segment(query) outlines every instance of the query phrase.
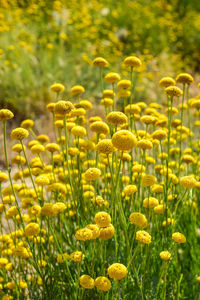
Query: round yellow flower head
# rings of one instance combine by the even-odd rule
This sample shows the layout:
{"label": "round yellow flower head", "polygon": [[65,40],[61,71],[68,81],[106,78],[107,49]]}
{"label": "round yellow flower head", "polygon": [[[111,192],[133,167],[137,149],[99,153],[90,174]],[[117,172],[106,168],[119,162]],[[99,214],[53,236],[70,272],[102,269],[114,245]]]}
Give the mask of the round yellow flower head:
{"label": "round yellow flower head", "polygon": [[116,148],[121,151],[128,151],[132,149],[133,149],[134,146],[136,146],[137,140],[134,134],[127,130],[121,130],[117,132],[112,136],[112,142],[115,148]]}
{"label": "round yellow flower head", "polygon": [[172,234],[172,238],[175,242],[179,244],[182,243],[186,243],[186,238],[182,233],[176,232]]}
{"label": "round yellow flower head", "polygon": [[111,221],[111,216],[107,213],[103,211],[101,212],[99,212],[96,214],[94,219],[96,224],[100,227],[108,227],[110,225]]}
{"label": "round yellow flower head", "polygon": [[100,177],[101,173],[101,171],[97,168],[89,168],[85,173],[85,179],[88,181],[92,181],[96,180]]}
{"label": "round yellow flower head", "polygon": [[53,112],[54,110],[55,103],[53,102],[46,105],[46,110],[50,112]]}
{"label": "round yellow flower head", "polygon": [[110,124],[117,126],[115,125],[121,125],[127,123],[128,119],[126,115],[123,113],[119,111],[113,111],[109,113],[106,118],[109,125]]}
{"label": "round yellow flower head", "polygon": [[97,144],[96,149],[99,153],[105,154],[107,155],[112,153],[113,151],[114,153],[114,147],[112,143],[111,139],[105,139],[103,140],[102,140]]}
{"label": "round yellow flower head", "polygon": [[161,129],[157,130],[152,133],[152,138],[154,139],[161,140],[167,137],[167,132]]}
{"label": "round yellow flower head", "polygon": [[53,203],[45,203],[43,207],[41,209],[41,214],[47,216],[54,216]]}
{"label": "round yellow flower head", "polygon": [[102,240],[106,240],[110,239],[114,236],[115,230],[113,225],[111,223],[110,225],[106,227],[102,227],[100,230],[100,236],[99,236]]}
{"label": "round yellow flower head", "polygon": [[107,277],[101,276],[99,278],[98,276],[95,280],[95,286],[96,286],[98,290],[105,291],[105,292],[110,290],[111,286],[111,282],[110,281]]}
{"label": "round yellow flower head", "polygon": [[54,106],[54,110],[55,114],[64,115],[68,114],[74,109],[74,105],[69,101],[59,100],[61,101],[56,102]]}
{"label": "round yellow flower head", "polygon": [[142,214],[138,212],[134,212],[130,215],[129,219],[131,223],[143,229],[144,228],[146,228],[148,224],[147,220],[145,216],[145,215]]}
{"label": "round yellow flower head", "polygon": [[7,174],[3,172],[0,172],[0,183],[7,181],[8,179],[9,178]]}
{"label": "round yellow flower head", "polygon": [[171,253],[167,251],[164,251],[160,252],[160,258],[164,261],[169,261],[171,257]]}
{"label": "round yellow flower head", "polygon": [[101,134],[101,133],[107,135],[109,132],[110,131],[108,126],[105,122],[101,121],[98,121],[91,123],[90,127],[91,131],[96,132],[96,133]]}
{"label": "round yellow flower head", "polygon": [[164,208],[163,204],[159,205],[158,205],[154,207],[154,212],[157,214],[164,214]]}
{"label": "round yellow flower head", "polygon": [[109,98],[105,98],[101,99],[101,100],[100,104],[106,107],[111,107],[113,104],[113,99]]}
{"label": "round yellow flower head", "polygon": [[156,177],[154,175],[148,174],[146,174],[142,176],[142,182],[141,180],[142,185],[147,187],[150,186],[154,185],[157,181]]}
{"label": "round yellow flower head", "polygon": [[120,80],[117,84],[117,88],[118,90],[122,89],[126,89],[131,87],[131,81],[126,79],[122,79],[124,80]]}
{"label": "round yellow flower head", "polygon": [[151,150],[153,148],[153,144],[150,140],[144,139],[142,139],[138,141],[137,144],[137,148],[139,148],[145,150]]}
{"label": "round yellow flower head", "polygon": [[79,279],[80,284],[83,288],[87,289],[91,289],[94,288],[94,279],[88,275],[82,275]]}
{"label": "round yellow flower head", "polygon": [[70,259],[73,261],[77,262],[81,262],[84,258],[85,257],[83,253],[80,251],[76,251],[74,252],[70,255]]}
{"label": "round yellow flower head", "polygon": [[49,151],[50,152],[55,152],[60,150],[60,146],[58,144],[54,143],[48,143],[45,147],[45,149]]}
{"label": "round yellow flower head", "polygon": [[145,123],[147,125],[152,124],[156,122],[156,118],[153,116],[149,115],[145,115],[140,118],[140,122]]}
{"label": "round yellow flower head", "polygon": [[31,222],[33,223],[29,223],[25,228],[25,235],[29,237],[33,236],[38,234],[40,230],[40,228],[39,224],[35,223]]}
{"label": "round yellow flower head", "polygon": [[130,97],[131,93],[129,90],[122,89],[118,91],[118,98],[123,98]]}
{"label": "round yellow flower head", "polygon": [[10,110],[6,109],[0,109],[0,121],[6,121],[13,118],[14,116],[14,115]]}
{"label": "round yellow flower head", "polygon": [[113,90],[107,89],[103,91],[103,98],[113,98],[115,94]]}
{"label": "round yellow flower head", "polygon": [[125,186],[125,187],[123,191],[125,195],[132,195],[138,191],[136,190],[138,190],[136,185],[129,185]]}
{"label": "round yellow flower head", "polygon": [[63,85],[59,83],[53,83],[55,84],[51,85],[50,90],[57,93],[63,92],[65,89],[64,85]]}
{"label": "round yellow flower head", "polygon": [[151,242],[151,235],[147,232],[143,230],[139,231],[137,231],[136,234],[136,241],[137,239],[140,243],[145,244],[150,244]]}
{"label": "round yellow flower head", "polygon": [[188,85],[192,83],[194,79],[193,78],[190,74],[186,73],[181,73],[176,77],[176,81],[177,83],[188,84]]}
{"label": "round yellow flower head", "polygon": [[71,129],[71,133],[76,136],[82,137],[86,135],[86,129],[84,127],[80,126],[75,126]]}
{"label": "round yellow flower head", "polygon": [[10,139],[17,140],[22,140],[27,137],[28,137],[29,133],[26,129],[19,127],[20,128],[13,129],[10,136],[12,138]]}
{"label": "round yellow flower head", "polygon": [[180,97],[182,94],[182,90],[175,86],[170,86],[166,88],[165,89],[165,93],[170,96],[172,97],[175,96]]}
{"label": "round yellow flower head", "polygon": [[196,279],[199,284],[200,282],[200,277],[199,275]]}
{"label": "round yellow flower head", "polygon": [[94,59],[92,63],[94,65],[92,66],[102,67],[106,67],[110,64],[105,59],[101,57],[98,57]]}
{"label": "round yellow flower head", "polygon": [[173,78],[169,77],[164,77],[160,80],[159,85],[160,87],[164,87],[165,88],[170,86],[174,86],[175,84],[175,80]]}
{"label": "round yellow flower head", "polygon": [[91,230],[87,228],[81,228],[83,229],[79,229],[76,233],[75,236],[77,240],[86,241],[86,240],[90,240],[94,237],[93,236],[92,230]]}
{"label": "round yellow flower head", "polygon": [[34,125],[34,121],[30,119],[25,119],[27,120],[22,121],[20,125],[21,127],[28,130],[32,128]]}
{"label": "round yellow flower head", "polygon": [[[12,151],[15,152],[20,153],[23,149],[22,150],[22,145],[18,143],[16,144],[12,147]],[[26,146],[24,144],[24,150],[26,150]]]}
{"label": "round yellow flower head", "polygon": [[74,95],[79,95],[85,92],[85,88],[83,86],[79,85],[76,85],[72,87],[71,90],[71,94]]}
{"label": "round yellow flower head", "polygon": [[35,146],[31,147],[31,152],[34,154],[38,154],[45,151],[45,147],[42,145],[33,145]]}
{"label": "round yellow flower head", "polygon": [[108,73],[105,77],[106,84],[107,83],[114,83],[120,80],[121,79],[119,74],[117,73],[112,72]]}
{"label": "round yellow flower head", "polygon": [[112,278],[119,280],[123,279],[127,274],[128,272],[127,268],[123,264],[117,263],[113,263],[115,264],[110,265],[107,270],[108,272],[109,277]]}
{"label": "round yellow flower head", "polygon": [[124,64],[125,66],[136,67],[140,67],[142,64],[141,60],[135,56],[130,56],[124,59]]}
{"label": "round yellow flower head", "polygon": [[192,176],[185,176],[180,178],[180,183],[183,187],[188,188],[193,188],[195,187],[197,182],[196,181],[194,177]]}
{"label": "round yellow flower head", "polygon": [[8,263],[8,259],[4,258],[0,258],[0,269],[7,265]]}
{"label": "round yellow flower head", "polygon": [[153,208],[157,206],[158,204],[159,206],[159,202],[156,198],[152,197],[148,197],[150,198],[145,198],[143,202],[143,207],[148,208]]}
{"label": "round yellow flower head", "polygon": [[141,111],[141,109],[139,105],[135,104],[130,104],[126,106],[125,109],[125,113],[128,114],[139,114]]}
{"label": "round yellow flower head", "polygon": [[92,239],[95,239],[99,237],[100,233],[99,227],[95,224],[90,224],[85,227],[89,229],[92,231]]}

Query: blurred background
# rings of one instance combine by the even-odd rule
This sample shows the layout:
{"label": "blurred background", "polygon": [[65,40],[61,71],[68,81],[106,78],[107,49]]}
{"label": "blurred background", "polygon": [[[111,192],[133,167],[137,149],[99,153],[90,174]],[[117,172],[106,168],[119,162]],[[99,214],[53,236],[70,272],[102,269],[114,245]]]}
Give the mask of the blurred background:
{"label": "blurred background", "polygon": [[110,64],[107,71],[121,72],[122,76],[127,77],[126,70],[123,70],[122,62],[125,57],[132,54],[138,56],[143,62],[142,71],[139,76],[136,91],[137,100],[149,100],[159,101],[160,91],[157,84],[162,76],[176,76],[180,71],[192,73],[199,80],[198,74],[200,66],[200,0],[175,0],[171,1],[161,0],[72,0],[55,1],[49,0],[45,1],[41,0],[0,0],[0,107],[6,107],[12,109],[19,121],[27,117],[42,116],[45,112],[45,106],[53,97],[48,88],[55,82],[60,82],[65,85],[66,91],[63,97],[70,98],[70,88],[75,84],[82,84],[86,89],[85,98],[97,103],[101,97],[99,89],[99,75],[96,68],[91,66],[92,61],[96,56],[101,56],[108,60]]}

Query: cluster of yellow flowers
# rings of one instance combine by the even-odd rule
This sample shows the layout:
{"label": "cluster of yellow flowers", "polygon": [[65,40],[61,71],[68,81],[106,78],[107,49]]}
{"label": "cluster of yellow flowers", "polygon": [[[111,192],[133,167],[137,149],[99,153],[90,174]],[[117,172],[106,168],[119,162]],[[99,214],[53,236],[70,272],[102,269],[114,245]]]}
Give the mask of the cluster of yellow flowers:
{"label": "cluster of yellow flowers", "polygon": [[[0,247],[1,251],[0,264],[0,295],[5,299],[25,299],[26,295],[31,299],[44,296],[47,300],[52,295],[57,294],[76,299],[88,299],[88,290],[92,289],[90,297],[94,299],[103,291],[114,297],[119,298],[126,292],[130,298],[133,292],[140,297],[151,292],[152,297],[166,297],[168,284],[174,291],[178,288],[167,280],[167,272],[180,272],[179,263],[184,270],[184,260],[180,258],[183,252],[194,256],[194,250],[186,244],[195,243],[198,217],[199,177],[199,119],[200,96],[189,99],[189,88],[193,81],[192,76],[186,73],[179,74],[176,79],[165,77],[160,80],[160,87],[165,89],[166,101],[163,105],[153,102],[148,105],[135,99],[133,74],[142,63],[138,57],[130,56],[123,61],[125,66],[130,73],[130,79],[122,79],[118,73],[111,72],[104,75],[104,68],[109,64],[103,57],[94,58],[93,65],[100,70],[100,84],[103,99],[99,102],[105,109],[104,116],[92,114],[92,103],[88,100],[82,99],[85,88],[80,85],[73,86],[71,90],[72,100],[62,100],[62,93],[66,87],[59,83],[54,83],[50,89],[56,96],[56,101],[47,104],[47,110],[52,116],[55,140],[51,142],[48,134],[35,135],[33,119],[25,119],[19,127],[12,130],[10,136],[15,142],[12,147],[12,151],[16,156],[8,157],[6,123],[15,116],[9,109],[0,109],[0,120],[3,126],[5,163],[7,170],[0,172]],[[155,270],[150,264],[160,257],[163,261],[163,265],[159,263]],[[156,278],[156,288],[152,289],[149,273]],[[123,99],[122,108],[118,101],[119,97]],[[200,271],[194,268],[194,278]],[[124,286],[118,282],[124,278]],[[169,268],[170,260],[174,260]]]}

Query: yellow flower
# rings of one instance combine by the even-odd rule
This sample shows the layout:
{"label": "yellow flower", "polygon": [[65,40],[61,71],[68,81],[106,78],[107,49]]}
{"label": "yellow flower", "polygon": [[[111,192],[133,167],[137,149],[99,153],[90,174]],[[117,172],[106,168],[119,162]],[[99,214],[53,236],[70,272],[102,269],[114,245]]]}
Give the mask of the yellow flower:
{"label": "yellow flower", "polygon": [[91,230],[87,228],[82,228],[84,229],[80,229],[76,232],[75,236],[77,240],[86,241],[86,240],[90,240],[94,237],[93,236],[92,230]]}
{"label": "yellow flower", "polygon": [[154,207],[154,212],[157,214],[164,214],[164,207],[161,203],[161,205],[158,205]]}
{"label": "yellow flower", "polygon": [[80,284],[83,288],[87,289],[91,289],[94,288],[94,279],[88,275],[82,275],[79,279]]}
{"label": "yellow flower", "polygon": [[31,222],[33,223],[29,223],[25,228],[25,235],[29,237],[33,236],[38,234],[40,230],[40,228],[39,224],[35,223]]}
{"label": "yellow flower", "polygon": [[127,185],[124,189],[123,191],[125,195],[132,195],[137,192],[137,186],[135,185]]}
{"label": "yellow flower", "polygon": [[8,259],[4,258],[0,258],[0,269],[4,267],[8,264]]}
{"label": "yellow flower", "polygon": [[122,89],[126,89],[131,87],[131,81],[126,79],[122,79],[124,80],[120,80],[117,84],[117,88],[118,90]]}
{"label": "yellow flower", "polygon": [[175,84],[175,80],[173,78],[169,77],[164,77],[160,80],[159,85],[161,87],[165,87],[165,88],[169,86],[174,86]]}
{"label": "yellow flower", "polygon": [[51,85],[50,90],[57,93],[63,92],[65,89],[64,85],[63,85],[59,83],[53,83],[55,84]]}
{"label": "yellow flower", "polygon": [[146,174],[142,176],[142,179],[141,183],[142,185],[148,187],[146,186],[151,186],[155,184],[157,181],[156,177],[150,174]]}
{"label": "yellow flower", "polygon": [[145,216],[145,215],[142,214],[138,212],[134,212],[130,215],[129,219],[131,223],[143,229],[144,228],[146,228],[148,224],[147,220]]}
{"label": "yellow flower", "polygon": [[193,188],[195,187],[197,182],[196,181],[194,177],[192,176],[185,176],[180,178],[180,183],[183,187],[188,188]]}
{"label": "yellow flower", "polygon": [[79,85],[76,85],[72,87],[71,90],[71,94],[74,95],[79,95],[85,92],[85,88],[83,86]]}
{"label": "yellow flower", "polygon": [[70,256],[70,258],[71,260],[76,262],[80,262],[84,259],[85,255],[80,251],[77,251],[73,252]]}
{"label": "yellow flower", "polygon": [[115,264],[110,265],[107,270],[108,272],[109,277],[112,278],[119,280],[123,279],[127,275],[128,271],[126,267],[122,264],[118,263],[113,263]]}
{"label": "yellow flower", "polygon": [[54,143],[48,143],[45,147],[45,149],[49,151],[50,152],[55,152],[60,150],[60,146],[58,144]]}
{"label": "yellow flower", "polygon": [[0,172],[0,183],[3,182],[7,181],[8,179],[8,175],[6,173],[2,172]]}
{"label": "yellow flower", "polygon": [[106,67],[110,64],[105,59],[101,57],[98,57],[94,59],[92,63],[94,65],[92,66],[102,67]]}
{"label": "yellow flower", "polygon": [[86,135],[86,129],[84,127],[80,126],[74,126],[71,131],[72,134],[76,136],[82,137]]}
{"label": "yellow flower", "polygon": [[143,230],[139,231],[137,231],[136,234],[136,241],[137,239],[140,243],[145,244],[150,244],[151,242],[151,235],[147,232]]}
{"label": "yellow flower", "polygon": [[10,134],[11,139],[18,140],[22,140],[27,137],[28,137],[29,133],[26,129],[20,127],[15,129],[14,128],[11,132],[11,136]]}
{"label": "yellow flower", "polygon": [[161,140],[167,137],[167,132],[161,129],[157,130],[152,133],[152,138],[154,139]]}
{"label": "yellow flower", "polygon": [[164,251],[160,252],[160,258],[165,261],[169,261],[171,257],[171,253],[167,251]]}
{"label": "yellow flower", "polygon": [[34,154],[38,154],[45,151],[45,147],[42,145],[33,145],[35,146],[31,147],[31,152]]}
{"label": "yellow flower", "polygon": [[117,132],[112,136],[112,142],[115,148],[116,147],[118,150],[123,151],[128,151],[132,149],[136,145],[137,141],[137,140],[134,134],[127,130],[121,130]]}
{"label": "yellow flower", "polygon": [[111,139],[105,139],[103,140],[102,140],[97,144],[96,149],[99,153],[105,154],[107,155],[112,153],[113,151],[114,153],[114,147],[112,143]]}
{"label": "yellow flower", "polygon": [[34,126],[34,121],[30,119],[25,119],[27,120],[22,121],[20,125],[21,127],[28,130]]}
{"label": "yellow flower", "polygon": [[14,115],[10,110],[6,109],[0,109],[0,121],[6,121],[13,118],[14,116]]}
{"label": "yellow flower", "polygon": [[165,89],[165,93],[170,96],[172,97],[175,96],[180,97],[182,94],[182,89],[181,91],[178,87],[174,86],[170,86],[166,88]]}
{"label": "yellow flower", "polygon": [[136,67],[140,67],[142,64],[140,59],[135,56],[130,56],[124,59],[124,64],[125,66]]}
{"label": "yellow flower", "polygon": [[138,141],[137,144],[137,148],[139,148],[145,150],[151,150],[153,147],[153,145],[151,141],[146,139],[142,139]]}
{"label": "yellow flower", "polygon": [[43,207],[41,209],[41,214],[45,215],[46,216],[52,216],[54,215],[53,204],[54,203],[45,203]]}
{"label": "yellow flower", "polygon": [[96,224],[100,227],[108,227],[110,225],[111,221],[111,216],[107,213],[103,211],[101,212],[99,212],[96,214],[94,219]]}
{"label": "yellow flower", "polygon": [[99,237],[100,233],[99,227],[96,225],[94,224],[90,224],[85,227],[89,229],[92,231],[92,239],[95,239]]}
{"label": "yellow flower", "polygon": [[192,83],[194,79],[193,78],[190,74],[186,73],[181,73],[176,77],[176,81],[177,83],[188,84],[188,85]]}
{"label": "yellow flower", "polygon": [[107,89],[103,91],[103,98],[113,98],[115,94],[113,90]]}
{"label": "yellow flower", "polygon": [[105,77],[106,84],[107,83],[114,83],[120,80],[121,79],[119,74],[117,73],[112,72],[108,73]]}
{"label": "yellow flower", "polygon": [[109,125],[110,124],[117,126],[115,125],[121,125],[127,123],[128,120],[126,115],[123,113],[119,111],[113,111],[109,113],[106,118]]}
{"label": "yellow flower", "polygon": [[101,276],[99,278],[98,276],[95,280],[95,286],[96,286],[98,290],[105,291],[109,291],[111,287],[111,283],[109,279],[107,277]]}
{"label": "yellow flower", "polygon": [[101,99],[101,100],[100,104],[105,106],[106,107],[111,107],[113,104],[113,99],[109,98],[105,98]]}
{"label": "yellow flower", "polygon": [[65,115],[70,113],[74,108],[74,105],[69,101],[60,100],[59,102],[58,100],[58,102],[54,104],[54,110],[55,114]]}
{"label": "yellow flower", "polygon": [[101,174],[101,171],[97,168],[89,168],[85,173],[85,179],[88,181],[93,181],[99,178]]}
{"label": "yellow flower", "polygon": [[90,126],[91,131],[95,132],[99,134],[102,134],[100,133],[107,135],[109,132],[110,131],[108,126],[105,122],[101,121],[95,121],[97,122],[93,122]]}
{"label": "yellow flower", "polygon": [[176,232],[172,234],[172,238],[175,242],[179,244],[182,243],[186,243],[186,239],[184,235],[182,233]]}
{"label": "yellow flower", "polygon": [[159,202],[156,198],[152,197],[148,197],[150,198],[145,198],[143,202],[143,207],[148,208],[153,208],[157,206],[158,204],[159,206]]}

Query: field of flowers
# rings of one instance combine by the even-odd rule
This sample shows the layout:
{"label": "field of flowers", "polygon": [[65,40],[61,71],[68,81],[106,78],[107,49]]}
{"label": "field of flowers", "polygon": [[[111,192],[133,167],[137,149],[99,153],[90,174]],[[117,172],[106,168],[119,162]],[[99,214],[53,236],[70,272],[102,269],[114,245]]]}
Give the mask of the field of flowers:
{"label": "field of flowers", "polygon": [[0,0],[0,218],[0,299],[7,300],[91,300],[200,300],[200,93],[199,64],[200,4],[198,0],[176,0],[172,1],[160,0],[113,1],[82,0],[58,1]]}
{"label": "field of flowers", "polygon": [[[104,111],[101,117],[96,111],[92,112],[93,106],[89,100],[84,100],[85,88],[81,85],[71,86],[71,100],[62,100],[65,87],[60,83],[53,84],[50,88],[56,99],[46,105],[47,112],[52,115],[53,124],[49,132],[54,131],[54,139],[41,132],[37,136],[34,121],[30,119],[25,120],[8,134],[7,126],[14,116],[11,110],[0,109],[0,121],[2,125],[6,170],[0,173],[0,231],[0,294],[3,300],[10,299],[200,299],[200,265],[199,254],[200,232],[199,203],[200,183],[198,174],[200,165],[199,122],[200,96],[190,98],[190,89],[193,84],[193,77],[187,73],[180,73],[175,80],[170,77],[162,77],[157,88],[165,97],[164,103],[152,102],[148,105],[144,102],[136,100],[134,94],[134,79],[141,67],[142,61],[136,56],[125,57],[123,64],[129,74],[129,78],[122,78],[119,73],[105,71],[109,63],[104,58],[98,57],[93,60],[93,68],[99,76],[99,84],[98,88],[102,95],[101,105]],[[12,140],[12,149],[8,152],[7,143]]]}

